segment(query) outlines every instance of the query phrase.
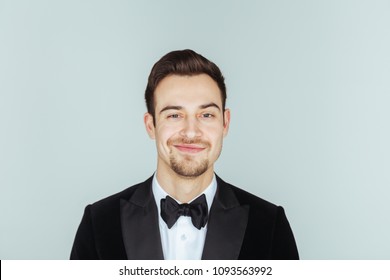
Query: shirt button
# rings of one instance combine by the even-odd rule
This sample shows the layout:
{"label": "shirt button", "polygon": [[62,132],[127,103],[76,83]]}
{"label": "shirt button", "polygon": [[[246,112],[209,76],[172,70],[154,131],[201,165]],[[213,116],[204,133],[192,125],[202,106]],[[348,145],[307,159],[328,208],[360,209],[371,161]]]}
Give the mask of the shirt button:
{"label": "shirt button", "polygon": [[181,238],[182,241],[185,241],[187,238],[185,234],[182,234],[180,238]]}

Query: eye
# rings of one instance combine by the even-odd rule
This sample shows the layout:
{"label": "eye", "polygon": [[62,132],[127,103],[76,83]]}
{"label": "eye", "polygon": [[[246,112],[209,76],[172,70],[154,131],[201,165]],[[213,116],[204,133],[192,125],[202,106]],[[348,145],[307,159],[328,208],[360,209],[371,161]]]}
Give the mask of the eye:
{"label": "eye", "polygon": [[172,115],[168,115],[168,118],[176,119],[179,118],[179,114],[170,114]]}
{"label": "eye", "polygon": [[214,117],[214,115],[210,113],[203,113],[202,116],[204,118],[210,118]]}

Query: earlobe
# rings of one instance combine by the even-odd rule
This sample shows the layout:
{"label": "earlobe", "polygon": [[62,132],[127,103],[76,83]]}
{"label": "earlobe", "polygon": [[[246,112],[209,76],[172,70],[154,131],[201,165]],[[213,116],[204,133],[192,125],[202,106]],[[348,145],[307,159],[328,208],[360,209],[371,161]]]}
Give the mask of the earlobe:
{"label": "earlobe", "polygon": [[230,122],[230,109],[225,109],[224,114],[224,127],[223,134],[225,137],[228,133]]}
{"label": "earlobe", "polygon": [[151,139],[155,139],[155,129],[153,120],[153,116],[149,113],[145,113],[144,116],[144,122],[146,130],[148,134]]}

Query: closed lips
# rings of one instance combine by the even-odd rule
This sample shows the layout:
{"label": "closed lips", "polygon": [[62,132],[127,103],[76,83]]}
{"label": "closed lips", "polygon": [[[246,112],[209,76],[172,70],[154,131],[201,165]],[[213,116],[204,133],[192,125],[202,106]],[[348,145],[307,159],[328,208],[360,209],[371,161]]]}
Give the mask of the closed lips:
{"label": "closed lips", "polygon": [[185,145],[174,145],[174,147],[181,151],[185,152],[196,153],[204,150],[205,148],[200,146],[192,145],[187,145],[183,144]]}

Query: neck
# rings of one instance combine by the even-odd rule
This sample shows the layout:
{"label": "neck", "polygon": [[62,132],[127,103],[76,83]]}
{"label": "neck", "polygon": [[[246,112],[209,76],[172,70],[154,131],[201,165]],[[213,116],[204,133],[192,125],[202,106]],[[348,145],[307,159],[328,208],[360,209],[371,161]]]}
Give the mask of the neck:
{"label": "neck", "polygon": [[157,171],[157,179],[161,187],[171,196],[182,203],[187,203],[192,200],[198,196],[209,186],[212,181],[214,174],[213,167],[210,167],[206,172],[201,175],[197,177],[184,177],[177,174],[169,168],[169,169],[162,168],[158,166]]}

